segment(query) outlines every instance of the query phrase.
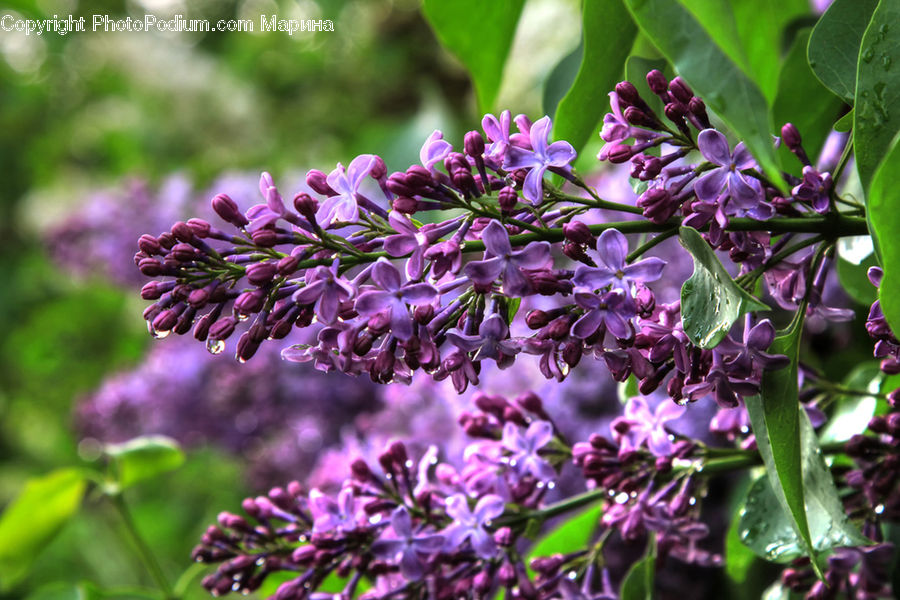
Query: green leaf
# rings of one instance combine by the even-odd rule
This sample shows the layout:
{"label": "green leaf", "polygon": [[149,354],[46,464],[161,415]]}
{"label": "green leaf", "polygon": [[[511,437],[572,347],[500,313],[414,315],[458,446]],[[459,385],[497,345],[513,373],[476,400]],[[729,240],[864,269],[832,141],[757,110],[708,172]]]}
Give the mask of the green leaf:
{"label": "green leaf", "polygon": [[[540,538],[528,553],[529,559],[537,557],[550,556],[559,553],[566,553],[571,552],[573,548],[586,548],[598,525],[602,512],[602,505],[595,505],[585,509],[562,522],[555,528]],[[529,573],[534,574],[529,565]],[[530,564],[530,560],[526,560],[526,565]]]}
{"label": "green leaf", "polygon": [[639,384],[637,377],[633,373],[623,382],[619,382],[617,385],[617,393],[620,403],[624,405],[631,398],[640,395]]}
{"label": "green leaf", "polygon": [[125,489],[139,482],[176,469],[182,465],[185,459],[185,455],[176,441],[168,437],[159,435],[150,435],[138,437],[120,444],[110,444],[105,447],[105,453],[114,459],[116,477],[116,491]]}
{"label": "green leaf", "polygon": [[619,596],[620,600],[652,600],[654,596],[654,585],[656,550],[656,538],[652,538],[646,555],[631,567],[622,582]]}
{"label": "green leaf", "polygon": [[875,10],[863,36],[860,47],[857,71],[854,120],[854,149],[858,173],[864,190],[868,191],[874,174],[879,164],[887,153],[900,126],[900,115],[897,111],[900,104],[900,0],[881,0]]}
{"label": "green leaf", "polygon": [[[860,434],[865,431],[871,418],[875,413],[877,402],[877,396],[853,395],[842,395],[837,396],[837,407],[821,434],[821,442],[843,442],[848,440],[855,434]],[[848,389],[865,390],[874,394],[879,394],[884,376],[877,362],[857,366],[843,381],[843,387]]]}
{"label": "green leaf", "polygon": [[[786,57],[778,78],[778,91],[772,109],[773,119],[776,129],[788,122],[793,123],[801,134],[804,148],[813,161],[818,156],[834,121],[842,105],[839,99],[828,93],[809,66],[806,57],[807,43],[810,35],[809,30],[804,30],[797,35]],[[782,145],[778,150],[783,165],[799,171],[803,165],[786,146]],[[816,98],[816,102],[810,102],[810,98]]]}
{"label": "green leaf", "polygon": [[[814,429],[803,411],[800,418],[802,448],[803,486],[805,490],[805,511],[808,516],[811,544],[816,553],[823,553],[837,547],[863,545],[871,543],[848,521],[829,469],[825,464]],[[791,518],[784,510],[768,476],[755,480],[748,493],[741,513],[740,532],[742,542],[760,556],[772,562],[786,563],[808,554],[807,542],[798,535]]]}
{"label": "green leaf", "polygon": [[[740,513],[737,513],[732,520],[726,535],[725,546],[725,570],[730,580],[739,585],[746,582],[748,574],[757,556],[740,540],[741,522]],[[776,510],[780,511],[780,506]]]}
{"label": "green leaf", "polygon": [[884,275],[878,290],[881,308],[893,331],[900,332],[900,238],[897,234],[900,229],[900,137],[893,142],[891,149],[875,173],[867,198],[867,216],[870,232],[880,254]]}
{"label": "green leaf", "polygon": [[424,0],[423,12],[443,46],[456,56],[468,70],[474,83],[479,106],[482,112],[491,112],[501,84],[504,68],[525,0]]}
{"label": "green leaf", "polygon": [[808,49],[808,61],[815,74],[826,87],[849,104],[854,104],[856,84],[857,61],[862,38],[878,0],[834,0],[816,25],[810,38]]}
{"label": "green leaf", "polygon": [[775,182],[783,181],[772,141],[768,106],[765,98],[759,88],[744,72],[713,40],[692,14],[680,4],[671,0],[624,0],[637,24],[693,89],[722,120],[744,141],[770,179]]}
{"label": "green leaf", "polygon": [[833,129],[838,132],[849,132],[852,128],[854,115],[854,111],[852,109],[845,114],[833,124]]}
{"label": "green leaf", "polygon": [[867,273],[869,268],[878,265],[874,253],[864,259],[860,264],[855,264],[839,256],[836,262],[836,268],[839,280],[843,288],[854,301],[869,307],[877,298],[877,290],[868,279]]}
{"label": "green leaf", "polygon": [[542,98],[542,107],[544,115],[554,114],[560,102],[574,82],[581,65],[584,45],[582,40],[577,47],[560,60],[545,80]]}
{"label": "green leaf", "polygon": [[693,257],[694,265],[693,275],[683,283],[681,294],[681,315],[685,332],[693,344],[705,349],[713,348],[725,337],[736,320],[744,313],[759,310],[769,310],[768,306],[757,299],[738,286],[727,272],[711,248],[696,229],[681,226],[679,233],[681,243]]}
{"label": "green leaf", "polygon": [[28,480],[20,493],[4,511],[0,520],[0,589],[9,589],[27,575],[37,555],[45,548],[80,507],[86,485],[84,474],[78,469],[69,468],[54,471],[44,476]]}
{"label": "green leaf", "polygon": [[585,0],[583,4],[583,52],[581,66],[571,88],[557,107],[554,120],[554,139],[569,141],[579,153],[596,128],[602,117],[609,109],[609,104],[605,100],[607,93],[611,91],[624,73],[624,65],[636,33],[636,28],[620,0]]}
{"label": "green leaf", "polygon": [[803,311],[801,310],[789,330],[783,335],[776,337],[768,351],[773,354],[786,354],[790,359],[790,366],[777,370],[767,370],[763,372],[760,396],[746,398],[745,402],[760,453],[763,459],[771,485],[792,527],[804,544],[806,552],[813,558],[812,563],[816,564],[804,499],[798,382],[799,343],[803,328]]}

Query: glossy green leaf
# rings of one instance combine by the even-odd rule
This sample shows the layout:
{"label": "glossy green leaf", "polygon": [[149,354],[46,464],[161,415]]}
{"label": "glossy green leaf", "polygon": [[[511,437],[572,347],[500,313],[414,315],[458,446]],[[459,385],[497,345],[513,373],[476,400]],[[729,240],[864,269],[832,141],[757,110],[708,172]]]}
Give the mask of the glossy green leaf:
{"label": "glossy green leaf", "polygon": [[694,265],[693,275],[682,284],[681,297],[681,315],[685,333],[694,344],[705,349],[713,348],[725,337],[736,320],[744,313],[759,310],[769,310],[768,306],[757,299],[738,286],[727,272],[711,248],[696,229],[681,226],[679,233],[681,243],[693,257]]}
{"label": "glossy green leaf", "polygon": [[[778,129],[787,122],[793,123],[801,134],[804,148],[813,162],[819,154],[835,119],[840,113],[842,103],[839,99],[828,93],[809,66],[806,56],[807,44],[810,34],[808,29],[797,34],[778,75],[778,91],[772,107],[774,126]],[[786,146],[782,145],[778,151],[783,164],[788,170],[800,172],[803,165]],[[816,98],[816,102],[810,102],[810,98]]]}
{"label": "glossy green leaf", "polygon": [[630,568],[621,584],[619,596],[620,600],[652,600],[654,596],[654,587],[656,552],[656,541],[652,538],[647,554]]}
{"label": "glossy green leaf", "polygon": [[[805,511],[808,517],[811,545],[816,553],[823,553],[836,547],[862,545],[869,543],[856,528],[848,521],[829,469],[826,465],[814,430],[805,412],[800,412],[800,420]],[[740,534],[742,542],[760,556],[772,562],[786,563],[808,554],[807,542],[798,535],[791,518],[783,509],[769,477],[763,476],[755,481],[748,492],[744,506],[741,511]]]}
{"label": "glossy green leaf", "polygon": [[[730,580],[740,585],[744,583],[747,579],[748,574],[756,558],[756,554],[745,545],[741,540],[740,533],[741,529],[740,524],[740,520],[737,515],[733,519],[726,534],[725,545],[725,570]],[[776,509],[780,511],[780,506]]]}
{"label": "glossy green leaf", "polygon": [[[878,293],[882,310],[893,331],[900,332],[900,238],[897,234],[900,229],[900,136],[893,143],[889,152],[875,173],[867,198],[868,220],[870,229],[880,254],[884,274]],[[896,27],[900,30],[900,22]]]}
{"label": "glossy green leaf", "polygon": [[838,132],[848,132],[852,129],[854,114],[853,116],[854,111],[852,110],[845,114],[833,124],[833,129]]}
{"label": "glossy green leaf", "polygon": [[900,104],[900,0],[881,0],[875,10],[863,36],[860,47],[857,71],[854,120],[854,149],[858,173],[864,190],[868,190],[876,169],[891,147],[892,142],[900,127],[900,114],[897,109]]}
{"label": "glossy green leaf", "polygon": [[[587,508],[560,523],[559,525],[540,538],[528,553],[529,558],[549,556],[559,553],[566,553],[571,552],[573,548],[583,548],[587,546],[595,531],[602,513],[602,506],[596,505]],[[531,561],[526,561],[527,565]]]}
{"label": "glossy green leaf", "polygon": [[836,269],[841,286],[852,299],[865,306],[869,306],[877,299],[877,290],[868,279],[868,269],[878,264],[873,252],[857,264],[839,255],[836,261]]}
{"label": "glossy green leaf", "polygon": [[120,444],[110,444],[105,447],[105,453],[113,459],[116,476],[116,491],[127,488],[139,482],[173,470],[181,466],[185,459],[185,455],[176,441],[168,437],[159,435],[151,435],[138,437]]}
{"label": "glossy green leaf", "polygon": [[853,105],[856,86],[857,59],[862,38],[878,0],[834,0],[814,28],[808,46],[808,61],[815,74],[826,87],[849,104]]}
{"label": "glossy green leaf", "polygon": [[468,70],[473,80],[479,106],[483,112],[490,112],[499,91],[505,65],[525,0],[492,0],[488,2],[481,0],[423,0],[423,12],[443,46],[456,56]]}
{"label": "glossy green leaf", "polygon": [[679,3],[671,0],[624,0],[637,24],[693,89],[722,120],[744,141],[771,180],[777,182],[782,180],[778,161],[772,141],[768,105],[760,89],[728,55],[714,41],[693,15]]}
{"label": "glossy green leaf", "polygon": [[633,373],[623,382],[618,382],[617,387],[617,394],[620,402],[624,405],[629,399],[640,395],[638,378]]}
{"label": "glossy green leaf", "polygon": [[801,313],[786,333],[777,337],[767,351],[773,354],[784,354],[790,358],[790,365],[781,369],[764,371],[761,383],[761,395],[746,398],[745,402],[756,439],[758,449],[764,461],[771,486],[788,521],[803,543],[807,554],[814,557],[809,524],[804,501],[804,491],[798,384],[799,343],[803,328],[803,316]]}
{"label": "glossy green leaf", "polygon": [[602,117],[609,109],[609,104],[606,100],[607,95],[624,74],[624,65],[636,33],[636,28],[620,0],[585,0],[583,4],[583,52],[581,65],[572,87],[558,105],[554,120],[554,139],[569,141],[577,151],[581,150],[590,137],[595,132]]}
{"label": "glossy green leaf", "polygon": [[78,511],[86,488],[84,473],[77,469],[60,469],[41,477],[28,480],[23,489],[0,516],[0,589],[7,589],[27,575],[36,557],[58,533],[66,522]]}
{"label": "glossy green leaf", "polygon": [[[837,403],[832,415],[820,436],[821,442],[843,442],[849,440],[853,435],[863,433],[866,429],[871,418],[875,413],[877,402],[877,396],[839,394],[836,399]],[[879,394],[884,375],[880,369],[878,363],[869,363],[858,366],[849,373],[842,383],[844,388],[854,390],[864,390],[873,394]]]}

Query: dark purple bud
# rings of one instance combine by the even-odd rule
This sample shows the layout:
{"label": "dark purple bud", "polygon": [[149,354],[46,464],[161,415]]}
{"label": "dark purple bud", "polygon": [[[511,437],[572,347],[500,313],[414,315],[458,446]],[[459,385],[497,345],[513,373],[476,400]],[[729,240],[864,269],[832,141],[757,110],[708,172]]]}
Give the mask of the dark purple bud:
{"label": "dark purple bud", "polygon": [[510,527],[500,527],[494,534],[494,540],[500,547],[510,547],[515,541],[515,537]]}
{"label": "dark purple bud", "polygon": [[473,590],[480,595],[486,595],[490,590],[493,582],[493,578],[488,570],[482,570],[476,574],[472,581]]}
{"label": "dark purple bud", "polygon": [[328,196],[333,196],[338,194],[331,188],[327,182],[327,175],[319,170],[313,169],[307,172],[306,181],[307,185],[317,193]]}
{"label": "dark purple bud", "polygon": [[178,221],[171,228],[172,233],[177,240],[181,242],[190,242],[194,236],[192,228],[186,223],[182,221]]}
{"label": "dark purple bud", "polygon": [[545,414],[541,398],[533,391],[529,391],[523,393],[516,397],[515,402],[525,410],[534,414],[541,416]]}
{"label": "dark purple bud", "polygon": [[211,229],[210,223],[202,219],[196,218],[190,218],[187,222],[195,236],[202,239],[208,237]]}
{"label": "dark purple bud", "polygon": [[654,69],[647,74],[646,79],[649,87],[654,94],[659,95],[664,95],[667,91],[668,85],[668,81],[661,71]]}
{"label": "dark purple bud", "polygon": [[491,395],[478,391],[472,399],[476,407],[485,412],[493,415],[502,419],[503,411],[508,405],[507,401],[502,397],[497,395]]}
{"label": "dark purple bud", "polygon": [[268,248],[275,246],[278,242],[278,233],[271,229],[260,229],[251,233],[251,238],[254,244],[261,247]]}
{"label": "dark purple bud", "polygon": [[452,173],[458,170],[469,170],[470,168],[469,164],[464,154],[456,152],[451,152],[444,160],[444,166],[448,173]]}
{"label": "dark purple bud", "polygon": [[667,118],[672,121],[677,123],[677,122],[681,121],[688,111],[687,106],[679,102],[670,102],[665,105],[664,112]]}
{"label": "dark purple bud", "polygon": [[529,328],[535,330],[540,329],[548,325],[551,319],[549,315],[544,311],[535,308],[527,313],[525,321]]}
{"label": "dark purple bud", "polygon": [[433,318],[435,310],[433,305],[428,304],[426,305],[417,305],[413,313],[413,317],[416,322],[423,325],[427,325]]}
{"label": "dark purple bud", "polygon": [[626,121],[633,125],[641,127],[655,127],[657,124],[656,120],[637,107],[632,106],[625,109],[624,114]]}
{"label": "dark purple bud", "polygon": [[145,300],[157,300],[165,291],[163,283],[156,281],[151,281],[144,285],[141,290],[141,297]]}
{"label": "dark purple bud", "polygon": [[370,365],[370,376],[375,383],[389,383],[393,381],[394,375],[394,370],[396,359],[393,353],[389,350],[383,350],[377,354],[375,361]]}
{"label": "dark purple bud", "polygon": [[615,85],[615,92],[623,103],[628,106],[641,104],[642,100],[636,87],[630,81],[623,81]]}
{"label": "dark purple bud", "polygon": [[386,181],[386,185],[391,192],[399,196],[411,196],[415,195],[415,191],[410,186],[407,180],[406,173],[400,172],[395,172],[390,175]]}
{"label": "dark purple bud", "polygon": [[251,358],[256,352],[260,346],[260,342],[254,340],[250,330],[242,334],[238,341],[236,353],[237,359],[241,362],[245,362]]}
{"label": "dark purple bud", "polygon": [[152,322],[153,329],[160,331],[170,331],[176,325],[179,314],[175,310],[167,309],[156,315]]}
{"label": "dark purple bud", "polygon": [[301,192],[296,194],[293,200],[293,204],[296,211],[301,215],[310,220],[314,219],[319,207],[318,201],[307,193]]}
{"label": "dark purple bud", "polygon": [[587,225],[580,221],[571,221],[563,225],[563,233],[567,239],[577,244],[589,245],[593,246],[594,240],[593,235]]}
{"label": "dark purple bud", "polygon": [[785,144],[791,151],[795,152],[801,150],[802,140],[798,129],[791,123],[787,123],[781,128],[782,139]]}
{"label": "dark purple bud", "polygon": [[564,562],[564,556],[561,554],[557,554],[547,557],[539,557],[532,559],[530,565],[533,570],[545,577],[551,577],[556,574]]}
{"label": "dark purple bud", "polygon": [[582,358],[583,352],[582,345],[570,343],[563,348],[562,357],[565,363],[571,368],[576,367]]}
{"label": "dark purple bud", "polygon": [[162,254],[162,250],[158,240],[154,237],[144,233],[138,240],[138,245],[141,251],[145,252],[148,255]]}
{"label": "dark purple bud", "polygon": [[227,317],[217,321],[209,327],[208,338],[215,340],[222,340],[226,339],[235,331],[236,321],[233,317]]}
{"label": "dark purple bud", "polygon": [[517,575],[514,567],[509,562],[504,562],[497,571],[497,580],[502,586],[511,587],[518,580]]}
{"label": "dark purple bud", "polygon": [[395,441],[389,445],[389,451],[396,464],[401,466],[406,465],[409,460],[408,454],[405,445],[399,441]]}
{"label": "dark purple bud", "polygon": [[566,242],[563,247],[563,254],[574,261],[588,263],[590,258],[581,245],[571,242]]}
{"label": "dark purple bud", "polygon": [[547,328],[547,334],[551,339],[560,340],[567,336],[571,325],[572,319],[567,316],[563,316],[558,318],[551,322]]}
{"label": "dark purple bud", "polygon": [[693,95],[693,91],[682,78],[677,76],[669,83],[669,89],[672,95],[679,101],[685,104],[689,103]]}
{"label": "dark purple bud", "polygon": [[286,277],[292,274],[297,270],[300,260],[297,256],[285,256],[279,260],[276,266],[276,269],[279,275]]}
{"label": "dark purple bud", "polygon": [[138,266],[142,274],[149,277],[155,277],[161,275],[163,271],[163,266],[160,261],[152,258],[142,258],[139,263]]}
{"label": "dark purple bud", "polygon": [[265,290],[259,289],[243,292],[237,297],[234,303],[234,307],[238,314],[243,314],[245,315],[255,313],[262,309],[264,303],[267,295]]}
{"label": "dark purple bud", "polygon": [[374,158],[374,163],[372,168],[370,172],[370,176],[376,180],[381,180],[385,178],[387,174],[387,169],[386,165],[384,161],[381,157],[376,155]]}
{"label": "dark purple bud", "polygon": [[416,213],[418,209],[418,201],[407,196],[397,196],[392,201],[392,208],[401,213],[410,215]]}
{"label": "dark purple bud", "polygon": [[249,222],[239,210],[237,205],[230,197],[225,194],[219,194],[212,199],[211,204],[213,209],[219,217],[237,227],[242,227]]}
{"label": "dark purple bud", "polygon": [[464,147],[466,154],[467,154],[473,157],[480,156],[485,152],[485,142],[483,137],[479,131],[469,131],[464,138]]}
{"label": "dark purple bud", "polygon": [[498,191],[498,202],[502,210],[506,212],[511,212],[514,208],[518,201],[518,195],[514,187],[506,186]]}
{"label": "dark purple bud", "polygon": [[278,268],[276,264],[270,261],[259,263],[255,263],[248,266],[246,270],[246,275],[249,282],[254,285],[259,286],[264,285],[272,280],[272,278],[276,275]]}
{"label": "dark purple bud", "polygon": [[203,288],[199,288],[191,291],[188,295],[187,301],[192,307],[199,308],[205,305],[209,298],[209,292]]}
{"label": "dark purple bud", "polygon": [[426,190],[432,187],[433,181],[431,174],[424,166],[418,165],[411,165],[406,172],[406,183],[413,190]]}
{"label": "dark purple bud", "polygon": [[354,478],[361,482],[369,482],[372,478],[372,472],[366,461],[361,458],[356,458],[351,464],[351,472]]}
{"label": "dark purple bud", "polygon": [[688,107],[691,113],[696,117],[703,128],[709,128],[710,124],[706,109],[705,103],[699,97],[693,97],[688,104]]}
{"label": "dark purple bud", "polygon": [[630,160],[633,154],[632,147],[624,144],[613,144],[607,153],[608,161],[614,164],[621,164]]}

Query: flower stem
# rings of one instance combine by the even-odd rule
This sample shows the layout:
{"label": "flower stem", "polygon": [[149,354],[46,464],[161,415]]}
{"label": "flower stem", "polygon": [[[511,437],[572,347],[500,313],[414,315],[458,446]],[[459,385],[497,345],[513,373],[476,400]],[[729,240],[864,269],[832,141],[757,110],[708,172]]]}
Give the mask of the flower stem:
{"label": "flower stem", "polygon": [[120,515],[139,557],[162,592],[165,600],[179,600],[178,596],[174,593],[162,570],[160,565],[149,546],[140,533],[122,494],[116,493],[108,496]]}

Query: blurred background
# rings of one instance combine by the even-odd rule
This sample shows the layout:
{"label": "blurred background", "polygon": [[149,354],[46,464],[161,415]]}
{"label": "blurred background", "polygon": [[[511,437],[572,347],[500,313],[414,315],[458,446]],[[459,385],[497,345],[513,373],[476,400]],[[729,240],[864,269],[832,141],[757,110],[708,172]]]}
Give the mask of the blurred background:
{"label": "blurred background", "polygon": [[[343,381],[281,363],[276,352],[263,353],[240,370],[229,354],[212,358],[199,344],[173,339],[152,344],[141,317],[140,278],[130,259],[142,232],[160,233],[178,219],[209,214],[208,200],[224,190],[246,207],[257,202],[256,181],[261,170],[270,171],[286,195],[310,167],[328,171],[362,152],[379,153],[393,171],[417,162],[420,145],[435,128],[454,142],[480,122],[470,84],[462,67],[438,45],[415,0],[225,1],[199,0],[25,0],[0,3],[0,16],[34,19],[105,14],[111,18],[182,15],[187,19],[252,19],[268,13],[287,19],[331,19],[334,32],[201,33],[101,32],[31,35],[0,30],[0,419],[0,507],[8,504],[28,479],[61,467],[93,464],[101,443],[122,441],[140,433],[165,433],[188,448],[188,460],[179,470],[126,492],[138,525],[172,581],[188,567],[190,549],[219,510],[237,507],[244,496],[327,468],[329,447],[365,444],[353,433],[389,420],[378,412],[386,397],[363,381]],[[0,598],[72,599],[71,585],[87,580],[113,592],[83,586],[79,597],[132,597],[122,589],[153,584],[121,534],[121,522],[100,495],[89,493],[81,511],[41,553],[27,577],[0,573]],[[543,83],[553,67],[579,44],[578,2],[541,0],[526,3],[497,104],[533,116],[542,115]],[[427,402],[431,390],[402,395],[409,403]],[[208,597],[195,582],[186,597]],[[416,408],[403,417],[411,424]]]}

